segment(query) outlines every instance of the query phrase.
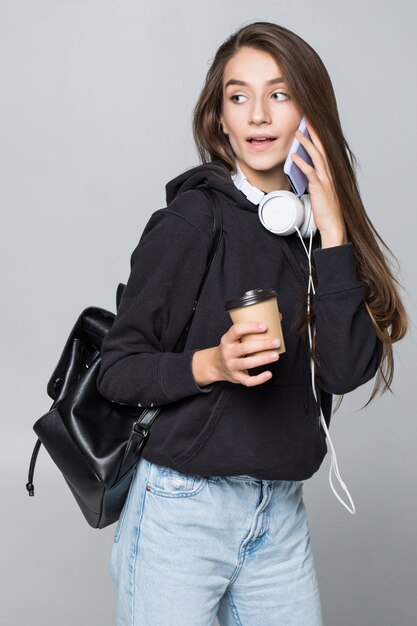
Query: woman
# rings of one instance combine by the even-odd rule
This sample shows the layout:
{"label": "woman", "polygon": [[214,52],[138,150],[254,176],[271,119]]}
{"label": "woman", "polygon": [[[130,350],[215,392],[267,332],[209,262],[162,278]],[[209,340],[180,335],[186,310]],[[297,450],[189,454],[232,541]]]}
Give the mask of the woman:
{"label": "woman", "polygon": [[[392,343],[404,337],[408,322],[393,277],[378,246],[377,235],[362,205],[352,164],[353,156],[343,136],[331,81],[317,53],[296,34],[274,23],[251,23],[229,37],[216,53],[194,112],[193,129],[202,164],[180,174],[166,185],[168,206],[153,212],[131,257],[131,271],[113,326],[104,340],[97,388],[110,400],[147,407],[164,407],[152,426],[115,532],[111,560],[112,575],[118,590],[118,624],[144,626],[212,626],[216,616],[222,626],[322,625],[321,603],[302,491],[304,482],[318,470],[328,449],[319,418],[320,408],[329,426],[333,394],[343,395],[378,375],[371,401],[384,378],[386,391],[393,377]],[[280,238],[260,224],[257,204],[235,186],[238,169],[259,192],[291,188],[282,168],[303,114],[312,140],[298,136],[315,166],[296,156],[291,157],[306,175],[316,231],[312,243],[313,275],[316,287],[312,309],[306,311],[307,265],[298,232]],[[277,342],[264,338],[257,322],[232,323],[224,303],[254,288],[277,290],[286,350],[282,355],[273,352]],[[189,319],[207,263],[213,236],[213,213],[200,187],[206,185],[216,193],[222,208],[223,235],[199,299],[183,352],[172,351]],[[311,355],[306,330],[313,319],[316,333]],[[263,149],[249,137],[255,134],[273,137]],[[311,385],[310,355],[314,359],[317,399]],[[242,336],[259,332],[259,340],[241,342]]]}

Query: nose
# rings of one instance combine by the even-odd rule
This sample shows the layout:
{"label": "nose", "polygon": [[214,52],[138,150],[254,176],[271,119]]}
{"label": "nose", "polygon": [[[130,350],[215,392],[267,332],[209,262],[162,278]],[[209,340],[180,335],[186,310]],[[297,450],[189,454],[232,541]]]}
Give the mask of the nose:
{"label": "nose", "polygon": [[271,122],[270,114],[269,113],[268,108],[262,97],[260,97],[255,99],[251,112],[250,117],[250,121],[256,124],[259,124],[263,122]]}

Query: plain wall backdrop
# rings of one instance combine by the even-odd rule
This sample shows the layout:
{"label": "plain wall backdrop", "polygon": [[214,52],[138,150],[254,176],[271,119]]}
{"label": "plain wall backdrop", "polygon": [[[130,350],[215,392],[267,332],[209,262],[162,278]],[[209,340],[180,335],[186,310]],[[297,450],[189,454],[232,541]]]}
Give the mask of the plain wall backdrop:
{"label": "plain wall backdrop", "polygon": [[[375,228],[400,261],[393,271],[405,288],[401,293],[412,321],[407,339],[394,346],[395,370],[393,389],[361,411],[371,392],[374,381],[346,395],[330,426],[342,477],[357,507],[353,516],[336,499],[329,485],[330,454],[304,488],[326,626],[408,626],[415,623],[417,570],[416,452],[415,367],[416,255],[415,251],[416,203],[414,195],[416,128],[415,118],[416,86],[413,71],[416,57],[415,4],[410,1],[280,1],[214,0],[210,2],[109,0],[1,0],[0,5],[0,114],[1,288],[1,496],[2,502],[0,623],[9,626],[113,626],[116,596],[110,574],[109,559],[115,525],[99,531],[89,527],[57,467],[42,445],[34,475],[35,497],[29,498],[25,486],[30,459],[36,439],[32,424],[51,407],[45,389],[73,323],[82,309],[91,304],[114,310],[117,283],[127,281],[131,255],[152,212],[165,206],[165,182],[198,162],[191,131],[191,113],[215,51],[228,35],[251,21],[270,20],[295,31],[315,48],[328,69],[334,85],[344,132],[360,164],[359,179],[363,201]],[[347,499],[334,477],[335,489]]]}

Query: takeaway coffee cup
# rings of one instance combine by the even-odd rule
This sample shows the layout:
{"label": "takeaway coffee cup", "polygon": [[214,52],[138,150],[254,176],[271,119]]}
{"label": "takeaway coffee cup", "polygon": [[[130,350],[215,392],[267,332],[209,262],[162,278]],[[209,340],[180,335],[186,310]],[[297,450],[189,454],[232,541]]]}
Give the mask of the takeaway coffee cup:
{"label": "takeaway coffee cup", "polygon": [[252,321],[258,321],[267,323],[267,330],[264,332],[247,334],[242,336],[241,342],[263,339],[271,339],[278,337],[281,343],[279,347],[261,351],[250,354],[266,356],[273,350],[280,354],[286,351],[279,314],[277,292],[272,289],[256,289],[245,292],[240,298],[230,300],[225,303],[225,310],[229,312],[233,323]]}

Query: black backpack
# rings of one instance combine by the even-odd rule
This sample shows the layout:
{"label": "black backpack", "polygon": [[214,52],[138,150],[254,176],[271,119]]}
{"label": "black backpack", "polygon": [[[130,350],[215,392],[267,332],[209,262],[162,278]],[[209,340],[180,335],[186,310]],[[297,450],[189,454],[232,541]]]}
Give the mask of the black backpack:
{"label": "black backpack", "polygon": [[[30,496],[34,495],[33,475],[37,456],[42,443],[62,473],[88,523],[94,528],[103,528],[118,520],[130,486],[134,469],[146,442],[150,427],[163,407],[140,409],[136,406],[112,402],[101,396],[96,385],[97,377],[100,366],[102,341],[114,322],[115,314],[102,308],[91,306],[83,310],[76,321],[65,344],[62,354],[47,385],[47,393],[53,401],[50,410],[36,421],[33,428],[38,437],[32,454],[26,487]],[[208,196],[213,212],[213,241],[207,265],[189,320],[174,349],[180,353],[183,349],[198,300],[222,235],[222,217],[220,203],[215,193],[205,185],[198,188]],[[119,283],[116,294],[116,306],[118,310],[125,284]]]}

